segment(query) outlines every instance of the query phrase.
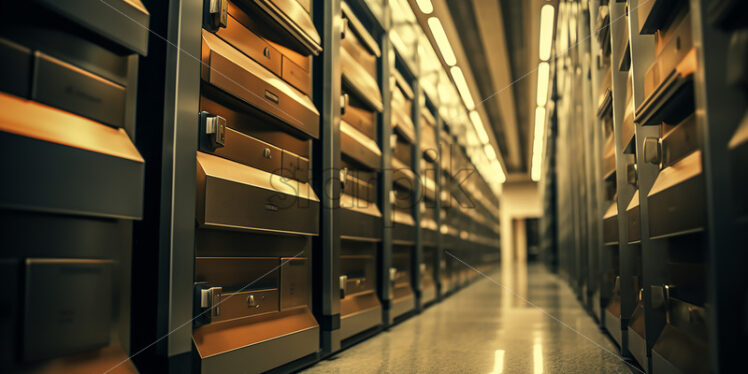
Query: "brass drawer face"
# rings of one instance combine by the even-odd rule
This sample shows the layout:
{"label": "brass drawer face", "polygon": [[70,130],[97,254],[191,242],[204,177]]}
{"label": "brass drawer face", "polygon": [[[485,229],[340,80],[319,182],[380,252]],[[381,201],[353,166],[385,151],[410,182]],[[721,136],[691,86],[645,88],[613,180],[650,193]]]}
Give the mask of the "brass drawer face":
{"label": "brass drawer face", "polygon": [[220,311],[219,315],[211,317],[211,322],[218,322],[259,315],[279,311],[279,292],[277,288],[272,289],[267,289],[237,292],[226,292],[221,294],[219,307]]}
{"label": "brass drawer face", "polygon": [[226,28],[219,28],[216,34],[221,38],[278,76],[282,76],[282,56],[280,52],[272,46],[264,39],[247,28],[229,14]]}
{"label": "brass drawer face", "polygon": [[319,137],[319,113],[310,98],[281,80],[274,77],[272,73],[213,34],[203,30],[203,56],[202,79],[211,85],[230,94],[257,109],[304,133],[310,137],[315,138]]}
{"label": "brass drawer face", "polygon": [[301,306],[311,306],[312,287],[311,272],[311,261],[306,258],[297,257],[293,258],[281,258],[281,293],[280,310],[284,311],[290,309]]}

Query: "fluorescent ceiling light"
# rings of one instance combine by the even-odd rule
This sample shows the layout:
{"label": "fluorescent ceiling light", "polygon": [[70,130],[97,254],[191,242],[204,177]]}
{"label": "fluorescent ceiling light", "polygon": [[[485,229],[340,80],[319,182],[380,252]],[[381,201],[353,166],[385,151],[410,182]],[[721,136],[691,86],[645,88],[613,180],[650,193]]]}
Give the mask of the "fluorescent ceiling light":
{"label": "fluorescent ceiling light", "polygon": [[469,111],[473,110],[475,108],[475,104],[473,99],[471,95],[466,81],[462,71],[460,67],[455,66],[450,69],[450,71],[459,93],[462,98],[465,105]]}
{"label": "fluorescent ceiling light", "polygon": [[545,106],[548,97],[548,93],[550,74],[550,67],[548,62],[541,62],[538,68],[537,105],[541,107]]}
{"label": "fluorescent ceiling light", "polygon": [[488,160],[492,160],[496,159],[496,154],[494,149],[492,145],[491,144],[488,144],[484,145],[484,150]]}
{"label": "fluorescent ceiling light", "polygon": [[491,166],[498,172],[497,177],[498,184],[499,183],[504,183],[506,180],[506,176],[502,167],[498,159],[496,159],[492,161],[492,165]]}
{"label": "fluorescent ceiling light", "polygon": [[447,36],[440,21],[437,17],[430,17],[428,20],[428,25],[444,60],[447,65],[452,66],[456,64],[456,58],[451,45]]}
{"label": "fluorescent ceiling light", "polygon": [[542,107],[537,107],[535,115],[535,125],[531,171],[531,177],[533,181],[540,181],[541,171],[543,145],[544,140],[545,122],[546,110]]}
{"label": "fluorescent ceiling light", "polygon": [[541,60],[546,61],[550,58],[551,52],[553,32],[554,12],[553,5],[547,4],[541,8],[540,25],[539,55]]}
{"label": "fluorescent ceiling light", "polygon": [[433,6],[430,0],[416,0],[416,2],[421,12],[425,14],[429,14],[433,12]]}
{"label": "fluorescent ceiling light", "polygon": [[479,114],[475,111],[471,111],[469,116],[481,143],[484,144],[489,142],[489,137],[485,129],[482,121]]}

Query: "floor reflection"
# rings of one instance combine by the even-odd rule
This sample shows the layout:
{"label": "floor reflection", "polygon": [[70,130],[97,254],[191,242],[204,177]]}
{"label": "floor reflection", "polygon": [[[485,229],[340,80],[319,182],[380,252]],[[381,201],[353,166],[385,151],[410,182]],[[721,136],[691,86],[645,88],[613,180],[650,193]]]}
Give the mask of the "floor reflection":
{"label": "floor reflection", "polygon": [[600,331],[590,316],[585,312],[568,286],[541,265],[507,266],[472,285],[400,324],[309,368],[307,373],[448,373],[459,372],[482,373],[627,373],[636,372],[618,358],[615,345]]}

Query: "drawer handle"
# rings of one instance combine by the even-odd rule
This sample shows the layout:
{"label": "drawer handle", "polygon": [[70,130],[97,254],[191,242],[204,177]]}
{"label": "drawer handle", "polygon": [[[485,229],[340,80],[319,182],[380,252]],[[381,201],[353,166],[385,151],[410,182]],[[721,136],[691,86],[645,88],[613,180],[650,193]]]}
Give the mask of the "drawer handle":
{"label": "drawer handle", "polygon": [[266,89],[264,94],[265,98],[277,104],[279,103],[279,97],[271,92],[267,90]]}
{"label": "drawer handle", "polygon": [[263,50],[263,56],[267,57],[265,58],[270,58],[270,52],[269,47],[265,47]]}
{"label": "drawer handle", "polygon": [[348,22],[349,22],[347,18],[342,18],[341,36],[341,40],[346,38],[345,37],[347,32],[348,26]]}
{"label": "drawer handle", "polygon": [[263,153],[263,157],[267,159],[272,159],[272,154],[270,148],[264,148]]}
{"label": "drawer handle", "polygon": [[348,170],[347,168],[343,168],[339,170],[339,175],[341,186],[341,190],[345,190],[345,186],[347,178]]}
{"label": "drawer handle", "polygon": [[347,93],[343,93],[345,94],[341,95],[340,105],[341,109],[341,114],[345,114],[346,113],[346,109],[349,104],[349,96]]}
{"label": "drawer handle", "polygon": [[339,285],[340,295],[340,299],[344,299],[345,297],[345,292],[347,280],[348,279],[347,275],[342,275],[340,276],[339,277]]}

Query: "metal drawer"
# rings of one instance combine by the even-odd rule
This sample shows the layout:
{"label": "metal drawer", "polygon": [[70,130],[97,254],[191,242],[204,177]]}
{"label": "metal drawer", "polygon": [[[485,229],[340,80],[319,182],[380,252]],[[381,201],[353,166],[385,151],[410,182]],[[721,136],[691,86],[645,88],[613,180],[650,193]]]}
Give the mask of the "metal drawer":
{"label": "metal drawer", "polygon": [[603,217],[603,237],[605,245],[617,245],[619,240],[618,227],[618,215],[617,202],[613,201]]}
{"label": "metal drawer", "polygon": [[36,0],[34,1],[82,26],[121,45],[130,50],[145,56],[147,54],[150,14],[139,0],[109,0],[105,2],[97,0]]}
{"label": "metal drawer", "polygon": [[24,162],[6,162],[0,170],[0,175],[18,182],[4,184],[0,198],[0,206],[7,208],[37,210],[96,216],[138,219],[142,214],[144,161],[128,136],[123,129],[117,129],[31,101],[0,93],[0,107],[6,108],[0,112],[0,138],[5,146],[4,151]]}
{"label": "metal drawer", "polygon": [[23,338],[23,358],[27,361],[34,361],[82,352],[108,345],[112,326],[113,291],[112,274],[112,260],[80,259],[26,259],[25,264],[25,276]]}
{"label": "metal drawer", "polygon": [[34,67],[31,90],[31,99],[116,127],[124,127],[126,96],[125,87],[72,65],[37,51],[34,55]]}
{"label": "metal drawer", "polygon": [[359,163],[373,170],[379,170],[381,167],[381,150],[374,140],[366,136],[345,121],[340,121],[340,132],[341,152],[345,155],[352,158]]}
{"label": "metal drawer", "polygon": [[[241,10],[235,9],[235,5],[229,2],[229,14],[225,28],[220,28],[215,32],[218,36],[278,76],[282,76],[282,56],[280,52],[272,46],[263,38],[243,25],[239,20],[235,19],[233,15],[237,15],[241,19],[248,18],[244,13],[236,14]],[[244,22],[250,21],[248,19]]]}
{"label": "metal drawer", "polygon": [[223,287],[224,291],[243,291],[261,289],[277,289],[280,275],[279,267],[281,263],[278,257],[247,257],[228,256],[224,257],[195,257],[195,282],[207,282],[216,286]]}
{"label": "metal drawer", "polygon": [[356,97],[350,97],[345,103],[341,117],[341,121],[348,123],[370,139],[375,140],[377,139],[377,112],[365,108],[354,98]]}
{"label": "metal drawer", "polygon": [[303,50],[306,55],[311,54],[318,55],[322,50],[321,39],[315,27],[310,13],[304,6],[295,0],[234,0],[234,2],[248,14],[251,14],[261,20],[276,28],[277,32],[288,40],[288,44],[292,44],[294,48]]}
{"label": "metal drawer", "polygon": [[303,183],[289,183],[281,181],[279,177],[273,179],[273,174],[201,152],[197,152],[197,213],[198,223],[203,227],[228,230],[242,230],[302,235],[319,235],[319,202],[310,185]]}
{"label": "metal drawer", "polygon": [[399,160],[405,165],[412,165],[412,143],[406,142],[404,138],[398,136],[394,146],[393,152],[393,156]]}
{"label": "metal drawer", "polygon": [[281,263],[280,276],[281,280],[280,301],[280,310],[284,311],[303,306],[308,306],[311,308],[312,287],[311,270],[311,260],[303,257],[295,257],[293,258],[281,258]]}
{"label": "metal drawer", "polygon": [[703,197],[705,193],[704,178],[702,171],[701,151],[696,151],[672,165],[662,170],[657,177],[648,195],[650,237],[655,238],[682,234],[703,230],[705,226],[706,209]]}
{"label": "metal drawer", "polygon": [[204,81],[224,91],[302,132],[310,137],[315,138],[319,137],[319,113],[309,97],[279,79],[259,64],[241,53],[213,34],[203,30],[203,64],[201,76]]}

